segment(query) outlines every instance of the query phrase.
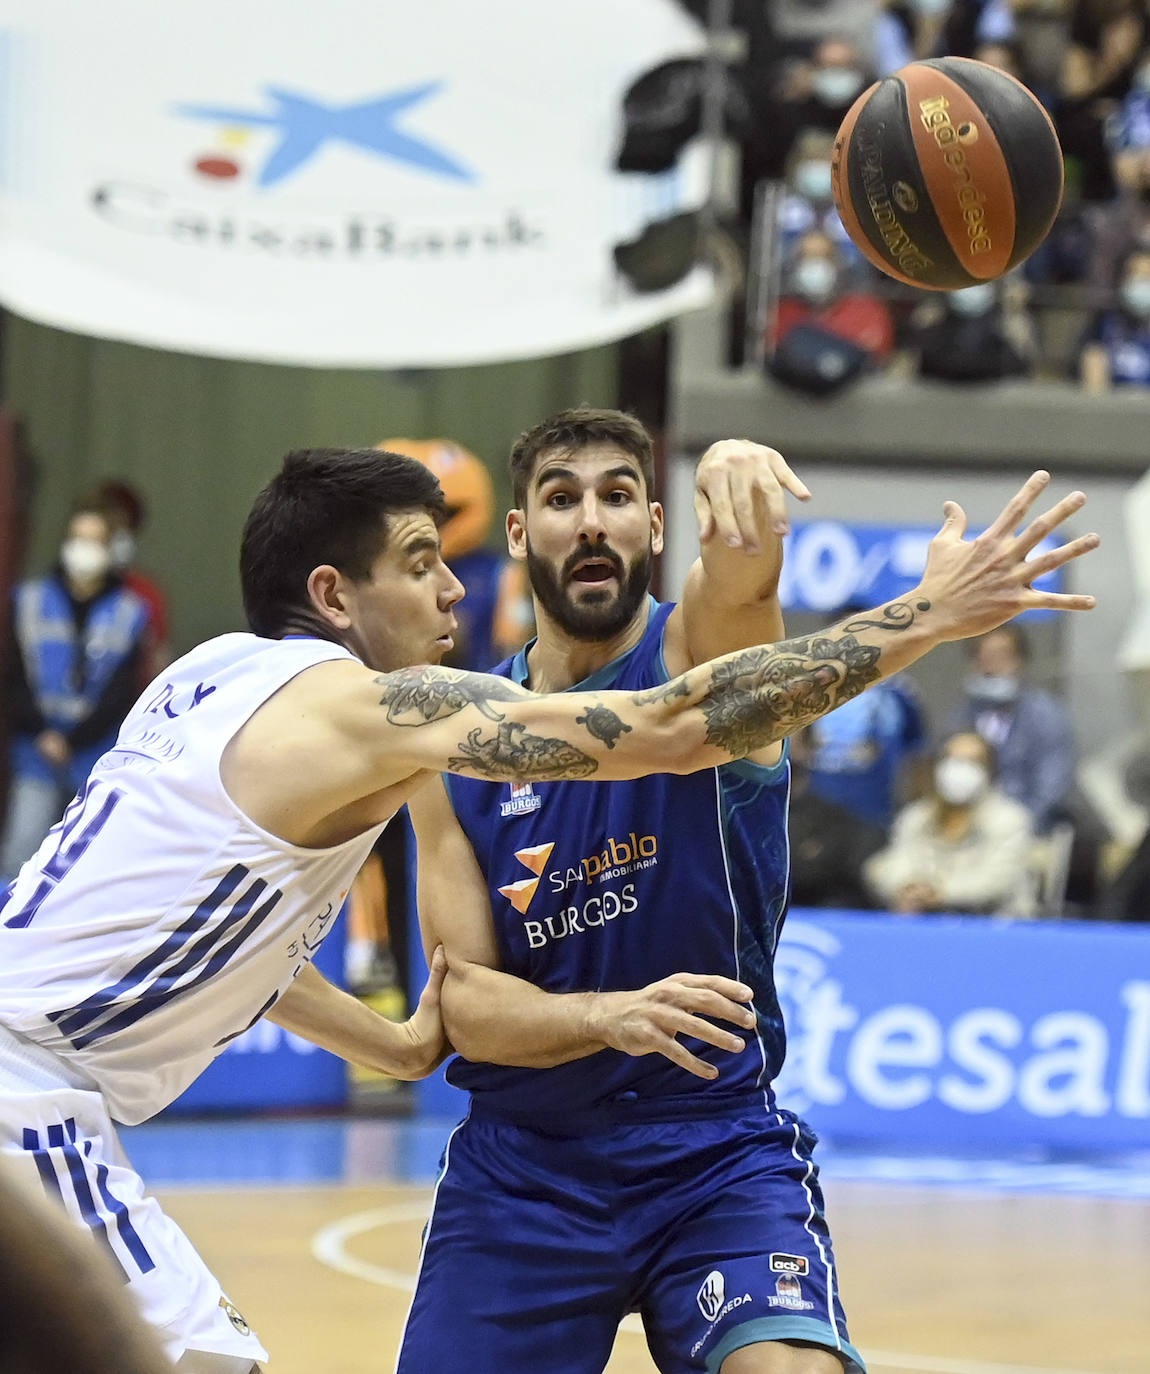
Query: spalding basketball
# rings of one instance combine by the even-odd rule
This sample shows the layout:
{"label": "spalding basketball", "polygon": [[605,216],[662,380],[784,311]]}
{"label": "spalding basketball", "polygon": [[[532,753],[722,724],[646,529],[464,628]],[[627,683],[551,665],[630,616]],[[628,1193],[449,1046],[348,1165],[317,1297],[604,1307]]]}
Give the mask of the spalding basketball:
{"label": "spalding basketball", "polygon": [[970,59],[947,57],[911,63],[864,91],[845,117],[836,137],[832,163],[834,201],[849,236],[872,263],[899,281],[931,290],[954,290],[999,277],[1026,259],[1044,239],[1058,211],[1063,191],[1063,159],[1054,129],[1042,105],[1020,82],[998,69]]}

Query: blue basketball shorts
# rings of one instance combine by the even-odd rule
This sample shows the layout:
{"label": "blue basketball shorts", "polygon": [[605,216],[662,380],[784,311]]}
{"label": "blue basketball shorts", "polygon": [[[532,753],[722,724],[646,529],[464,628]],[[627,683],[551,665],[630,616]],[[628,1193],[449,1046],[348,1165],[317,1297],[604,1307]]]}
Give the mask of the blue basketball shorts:
{"label": "blue basketball shorts", "polygon": [[730,1352],[759,1341],[792,1340],[824,1346],[839,1353],[848,1374],[866,1374],[861,1357],[849,1341],[809,1130],[790,1113],[765,1109],[762,1098],[698,1118],[698,1105],[683,1119],[621,1121],[578,1131],[524,1125],[474,1109],[449,1140],[424,1241],[417,1287],[397,1363],[399,1374],[422,1374],[466,1365],[469,1374],[546,1370],[551,1374],[602,1374],[623,1316],[639,1312],[654,1361],[662,1374],[717,1373]]}

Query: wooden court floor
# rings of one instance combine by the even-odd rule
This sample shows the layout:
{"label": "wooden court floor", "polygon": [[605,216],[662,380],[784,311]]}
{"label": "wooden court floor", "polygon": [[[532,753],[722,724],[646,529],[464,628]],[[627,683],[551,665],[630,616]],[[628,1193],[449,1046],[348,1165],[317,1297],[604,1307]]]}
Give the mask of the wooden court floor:
{"label": "wooden court floor", "polygon": [[[1024,1193],[991,1193],[841,1181],[828,1186],[828,1206],[853,1339],[875,1374],[1150,1374],[1150,1202]],[[272,1354],[270,1374],[391,1374],[416,1264],[421,1227],[431,1198],[427,1188],[334,1186],[156,1190],[167,1210],[183,1226]],[[621,1331],[608,1369],[611,1374],[652,1374],[642,1335],[628,1322]]]}

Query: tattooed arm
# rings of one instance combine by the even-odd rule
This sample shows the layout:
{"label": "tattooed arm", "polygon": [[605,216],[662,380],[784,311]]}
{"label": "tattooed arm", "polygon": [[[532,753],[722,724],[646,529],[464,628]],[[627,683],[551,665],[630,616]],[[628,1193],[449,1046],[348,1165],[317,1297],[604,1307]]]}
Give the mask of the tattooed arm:
{"label": "tattooed arm", "polygon": [[634,695],[616,692],[534,695],[502,679],[436,667],[411,668],[381,676],[348,661],[308,669],[257,712],[226,751],[220,772],[234,800],[259,824],[297,845],[333,845],[388,817],[429,770],[454,772],[486,780],[623,779],[659,772],[687,772],[740,758],[808,724],[880,679],[900,671],[939,643],[984,633],[1029,608],[1089,609],[1093,597],[1034,591],[1030,582],[1097,546],[1091,534],[1031,558],[1036,545],[1085,502],[1081,492],[1065,498],[1015,534],[1049,476],[1041,472],[1030,479],[988,530],[967,542],[962,510],[948,502],[945,523],[931,545],[925,576],[913,595],[813,635],[745,649],[691,669],[660,688]]}

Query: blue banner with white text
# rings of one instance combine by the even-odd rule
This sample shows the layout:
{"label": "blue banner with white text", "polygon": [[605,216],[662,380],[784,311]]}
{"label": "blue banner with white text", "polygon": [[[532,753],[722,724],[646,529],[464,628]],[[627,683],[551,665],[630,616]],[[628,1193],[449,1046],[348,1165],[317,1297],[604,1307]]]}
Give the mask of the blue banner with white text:
{"label": "blue banner with white text", "polygon": [[830,1140],[893,1148],[1016,1152],[1024,1148],[1111,1152],[1146,1148],[1150,1141],[1150,928],[1063,922],[1045,924],[956,917],[903,917],[795,909],[788,918],[776,960],[776,975],[788,1031],[787,1063],[776,1087],[781,1104],[798,1112]]}

